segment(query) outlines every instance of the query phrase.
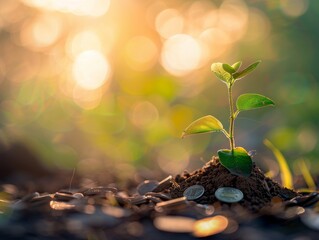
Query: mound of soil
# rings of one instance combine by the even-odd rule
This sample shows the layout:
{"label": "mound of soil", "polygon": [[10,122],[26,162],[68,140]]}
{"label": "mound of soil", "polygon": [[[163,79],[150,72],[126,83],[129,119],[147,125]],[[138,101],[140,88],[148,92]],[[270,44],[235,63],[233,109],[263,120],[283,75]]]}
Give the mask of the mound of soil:
{"label": "mound of soil", "polygon": [[185,190],[192,185],[201,185],[205,188],[205,192],[203,196],[196,200],[197,203],[204,204],[213,204],[219,201],[214,194],[217,189],[221,187],[231,187],[236,188],[242,191],[245,197],[238,203],[245,208],[255,212],[270,204],[274,197],[278,197],[285,201],[297,196],[299,195],[295,191],[282,187],[276,182],[265,176],[259,168],[254,163],[251,175],[248,177],[239,176],[231,174],[226,168],[221,165],[217,157],[212,157],[214,158],[202,167],[202,168],[191,173],[185,171],[182,175],[178,175],[174,178],[177,184],[172,186],[168,191],[171,194],[172,198],[182,197]]}

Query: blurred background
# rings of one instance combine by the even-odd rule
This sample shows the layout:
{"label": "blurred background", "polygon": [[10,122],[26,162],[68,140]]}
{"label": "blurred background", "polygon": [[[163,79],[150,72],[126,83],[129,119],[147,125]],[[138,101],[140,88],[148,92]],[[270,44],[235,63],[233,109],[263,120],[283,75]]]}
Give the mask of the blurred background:
{"label": "blurred background", "polygon": [[[318,174],[318,132],[319,128],[318,75],[317,63],[319,35],[318,21],[319,11],[319,1],[299,0],[187,0],[154,1],[118,0],[0,0],[0,145],[3,176],[21,173],[26,175],[35,170],[34,174],[46,175],[59,172],[68,173],[60,180],[69,183],[73,171],[103,184],[107,176],[112,175],[118,182],[136,176],[136,169],[143,178],[154,178],[179,173],[186,169],[192,171],[211,159],[218,149],[228,147],[228,142],[224,135],[219,133],[194,136],[180,139],[183,128],[199,117],[210,114],[219,118],[228,129],[228,107],[226,87],[209,71],[212,62],[233,63],[242,59],[244,68],[256,60],[263,60],[257,70],[234,86],[235,98],[242,93],[253,92],[264,94],[276,101],[276,107],[240,113],[236,123],[236,143],[248,150],[257,150],[253,160],[266,171],[272,171],[273,177],[278,175],[277,163],[271,151],[262,143],[266,137],[284,154],[294,174],[299,174],[298,160],[304,160],[313,174]],[[34,169],[39,161],[42,165],[38,172]]]}

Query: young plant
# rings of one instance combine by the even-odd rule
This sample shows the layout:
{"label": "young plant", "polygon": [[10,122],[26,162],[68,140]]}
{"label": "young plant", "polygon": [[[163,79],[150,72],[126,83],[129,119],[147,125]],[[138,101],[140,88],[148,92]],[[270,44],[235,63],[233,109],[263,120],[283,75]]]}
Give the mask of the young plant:
{"label": "young plant", "polygon": [[211,132],[222,132],[229,140],[230,149],[224,149],[218,150],[219,162],[232,173],[234,174],[248,177],[251,173],[252,169],[252,159],[246,150],[242,147],[236,147],[235,145],[234,128],[235,120],[240,112],[243,111],[274,105],[274,102],[269,98],[259,94],[253,93],[248,93],[240,95],[237,99],[236,104],[236,110],[235,108],[233,98],[232,88],[235,82],[245,77],[255,69],[261,61],[257,61],[246,68],[242,70],[239,70],[242,63],[240,60],[232,65],[221,63],[213,63],[211,66],[211,70],[220,80],[226,84],[228,92],[228,99],[230,112],[229,115],[229,127],[228,131],[224,129],[223,124],[216,118],[214,116],[208,115],[198,119],[191,123],[184,131],[182,137],[195,134]]}

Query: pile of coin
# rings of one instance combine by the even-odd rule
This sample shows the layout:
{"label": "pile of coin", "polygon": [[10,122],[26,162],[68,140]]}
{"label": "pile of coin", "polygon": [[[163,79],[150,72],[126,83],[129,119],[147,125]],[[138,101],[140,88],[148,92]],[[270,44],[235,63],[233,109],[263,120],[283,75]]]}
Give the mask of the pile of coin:
{"label": "pile of coin", "polygon": [[[315,192],[286,201],[277,201],[281,207],[272,212],[268,210],[266,217],[250,215],[238,208],[231,209],[232,203],[238,203],[244,199],[244,194],[240,189],[223,186],[212,193],[205,190],[205,186],[197,184],[186,187],[181,193],[182,197],[172,198],[167,189],[173,186],[177,186],[172,177],[169,176],[161,181],[147,180],[138,185],[131,195],[114,187],[94,187],[76,191],[70,190],[61,190],[53,194],[33,192],[18,200],[8,200],[0,199],[0,216],[6,216],[5,221],[0,222],[0,233],[1,239],[12,239],[12,233],[21,238],[27,235],[45,237],[55,237],[67,233],[74,239],[82,239],[82,236],[91,236],[97,231],[99,235],[95,235],[91,238],[104,239],[140,239],[149,234],[157,234],[152,239],[169,237],[175,239],[175,233],[184,234],[181,239],[192,239],[196,237],[207,237],[217,234],[224,234],[220,239],[233,239],[251,228],[248,224],[243,230],[239,226],[253,221],[255,226],[262,226],[253,234],[264,234],[263,224],[269,226],[271,219],[270,215],[279,220],[291,221],[300,218],[299,227],[305,226],[319,232],[319,194]],[[198,204],[202,198],[213,193],[216,200],[213,205]],[[265,239],[273,239],[270,232]]]}

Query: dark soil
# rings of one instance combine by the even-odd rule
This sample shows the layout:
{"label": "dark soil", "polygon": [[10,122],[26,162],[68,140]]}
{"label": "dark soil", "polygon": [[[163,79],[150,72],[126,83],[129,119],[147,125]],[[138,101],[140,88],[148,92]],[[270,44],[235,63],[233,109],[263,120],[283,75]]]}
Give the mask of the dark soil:
{"label": "dark soil", "polygon": [[191,173],[185,172],[181,175],[177,175],[174,180],[179,184],[171,187],[169,191],[173,199],[174,198],[183,196],[183,192],[189,187],[196,184],[201,185],[205,188],[205,194],[195,202],[205,204],[212,204],[218,201],[214,194],[217,189],[221,187],[231,187],[236,188],[242,191],[245,197],[238,203],[245,208],[255,212],[270,204],[274,197],[278,197],[285,201],[297,196],[299,195],[294,191],[283,187],[271,179],[265,176],[259,168],[254,163],[252,174],[248,177],[238,176],[232,174],[224,167],[220,164],[218,158],[214,157],[214,158],[202,167],[202,168]]}

